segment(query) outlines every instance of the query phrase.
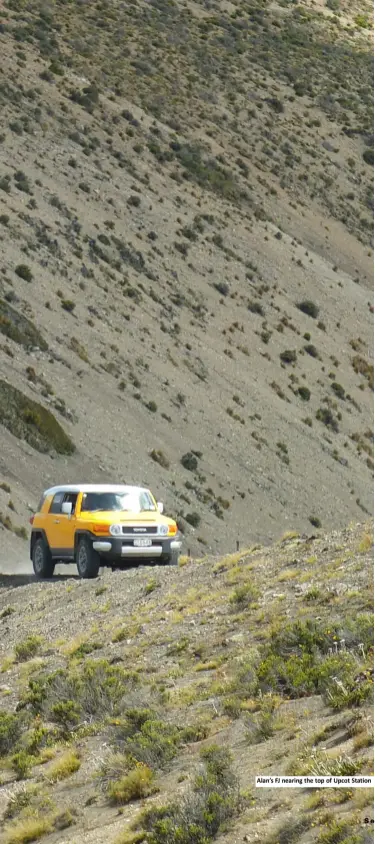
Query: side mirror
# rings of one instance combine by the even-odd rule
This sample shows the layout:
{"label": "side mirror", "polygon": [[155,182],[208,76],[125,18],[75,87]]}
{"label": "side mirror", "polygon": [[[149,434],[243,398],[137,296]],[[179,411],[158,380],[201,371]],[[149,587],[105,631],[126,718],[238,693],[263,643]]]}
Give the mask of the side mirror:
{"label": "side mirror", "polygon": [[72,513],[72,502],[63,502],[61,511],[63,515],[64,514],[70,516]]}
{"label": "side mirror", "polygon": [[157,502],[157,507],[160,514],[162,514],[164,510],[164,506],[162,502]]}

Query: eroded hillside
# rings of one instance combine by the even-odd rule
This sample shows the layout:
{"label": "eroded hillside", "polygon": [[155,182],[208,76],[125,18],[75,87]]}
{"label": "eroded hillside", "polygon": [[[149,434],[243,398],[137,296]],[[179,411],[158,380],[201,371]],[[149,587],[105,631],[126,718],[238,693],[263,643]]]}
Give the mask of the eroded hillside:
{"label": "eroded hillside", "polygon": [[24,527],[43,486],[66,481],[114,480],[148,484],[178,519],[192,551],[225,551],[257,540],[269,542],[285,528],[337,527],[372,512],[373,445],[372,248],[371,22],[368,7],[331,1],[327,4],[251,3],[45,3],[21,1],[2,3],[0,26],[0,232],[2,257],[0,275],[1,382],[0,387],[0,518],[2,557],[19,562],[27,556]]}

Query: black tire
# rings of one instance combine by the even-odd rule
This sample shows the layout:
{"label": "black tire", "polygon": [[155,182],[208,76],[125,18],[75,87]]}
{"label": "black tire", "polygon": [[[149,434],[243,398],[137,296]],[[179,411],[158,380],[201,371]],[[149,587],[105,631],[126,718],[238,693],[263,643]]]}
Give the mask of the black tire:
{"label": "black tire", "polygon": [[94,550],[90,541],[86,537],[82,537],[78,542],[76,549],[75,558],[79,576],[84,579],[91,579],[97,577],[101,566],[101,562],[99,554]]}
{"label": "black tire", "polygon": [[34,544],[32,554],[32,560],[35,576],[39,579],[51,578],[54,573],[55,565],[48,544],[44,538],[38,538]]}

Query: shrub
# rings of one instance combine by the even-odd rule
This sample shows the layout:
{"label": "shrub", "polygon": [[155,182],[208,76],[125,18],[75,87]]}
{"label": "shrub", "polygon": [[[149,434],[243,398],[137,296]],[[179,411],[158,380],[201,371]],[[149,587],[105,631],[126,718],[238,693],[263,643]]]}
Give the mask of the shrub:
{"label": "shrub", "polygon": [[127,203],[130,207],[139,207],[139,206],[141,202],[141,198],[137,195],[132,195],[128,198]]}
{"label": "shrub", "polygon": [[219,281],[220,282],[215,282],[213,285],[216,290],[224,297],[228,296],[230,289],[229,284],[225,282]]}
{"label": "shrub", "polygon": [[316,516],[313,515],[309,517],[309,520],[312,525],[317,528],[319,528],[321,527],[321,523],[320,519]]}
{"label": "shrub", "polygon": [[259,302],[255,301],[250,301],[248,304],[248,310],[252,313],[264,316],[264,310],[262,306]]}
{"label": "shrub", "polygon": [[342,386],[342,385],[336,382],[331,383],[331,388],[340,399],[345,400],[346,395],[345,390]]}
{"label": "shrub", "polygon": [[61,302],[62,308],[66,311],[70,313],[72,313],[77,305],[71,300],[65,300],[64,298]]}
{"label": "shrub", "polygon": [[137,682],[137,676],[117,666],[112,666],[105,660],[87,660],[82,664],[67,672],[61,668],[51,674],[30,678],[29,687],[22,700],[22,706],[29,705],[36,714],[44,714],[49,720],[61,725],[66,729],[69,725],[78,723],[81,718],[90,722],[118,714],[127,688]]}
{"label": "shrub", "polygon": [[185,515],[185,519],[189,524],[195,528],[198,527],[201,521],[201,518],[198,512],[193,512]]}
{"label": "shrub", "polygon": [[99,102],[99,91],[95,85],[90,85],[84,88],[83,88],[82,92],[78,90],[72,90],[70,94],[70,98],[73,102],[77,103],[86,109],[91,115]]}
{"label": "shrub", "polygon": [[20,715],[16,714],[12,714],[5,712],[0,712],[0,757],[8,755],[15,747],[22,733],[22,721]]}
{"label": "shrub", "polygon": [[197,458],[192,452],[188,452],[182,456],[181,461],[180,461],[184,468],[185,468],[190,471],[194,471],[196,470],[198,466],[198,462]]}
{"label": "shrub", "polygon": [[154,413],[157,412],[157,405],[155,401],[152,400],[148,402],[145,405],[147,409]]}
{"label": "shrub", "polygon": [[260,712],[256,715],[248,717],[245,722],[247,728],[246,737],[249,743],[256,744],[261,742],[271,737],[274,732],[275,713],[280,699],[271,694],[263,696]]}
{"label": "shrub", "polygon": [[139,821],[146,831],[149,844],[188,844],[205,844],[214,839],[230,818],[240,813],[242,806],[238,781],[231,768],[231,757],[226,749],[213,745],[202,752],[203,771],[196,776],[192,789],[177,803],[161,807],[154,807],[143,813]]}
{"label": "shrub", "polygon": [[23,780],[29,775],[30,769],[35,763],[35,758],[31,755],[25,750],[21,749],[12,756],[10,760],[12,768],[16,775],[16,780]]}
{"label": "shrub", "polygon": [[7,193],[10,193],[11,187],[11,180],[9,175],[5,175],[7,176],[0,177],[0,190],[2,190]]}
{"label": "shrub", "polygon": [[367,149],[363,152],[362,156],[365,163],[371,166],[375,165],[374,164],[374,150],[372,149]]}
{"label": "shrub", "polygon": [[310,391],[307,387],[303,386],[302,386],[298,388],[298,393],[300,397],[303,401],[309,401],[311,396],[311,392]]}
{"label": "shrub", "polygon": [[53,825],[49,817],[39,817],[24,819],[9,825],[6,831],[5,844],[27,844],[30,842],[36,841],[53,830]]}
{"label": "shrub", "polygon": [[39,636],[31,635],[19,643],[15,647],[15,652],[16,660],[19,662],[27,661],[29,659],[35,656],[38,651],[41,644],[42,640]]}
{"label": "shrub", "polygon": [[230,603],[237,608],[244,608],[255,601],[259,594],[259,592],[255,586],[251,584],[244,584],[236,588],[230,598]]}
{"label": "shrub", "polygon": [[47,779],[51,782],[56,782],[68,778],[79,769],[81,763],[76,751],[73,748],[65,751],[62,755],[49,766],[46,772]]}
{"label": "shrub", "polygon": [[4,300],[0,299],[0,332],[14,341],[22,345],[27,349],[36,346],[45,352],[48,348],[48,345],[34,324],[22,314],[15,310],[9,303]]}
{"label": "shrub", "polygon": [[337,420],[334,416],[330,408],[326,407],[327,408],[319,408],[316,414],[316,419],[321,422],[327,427],[328,427],[335,432],[338,432],[339,428]]}
{"label": "shrub", "polygon": [[283,113],[285,109],[282,101],[275,97],[271,97],[266,100],[275,113],[279,114]]}
{"label": "shrub", "polygon": [[33,279],[33,275],[31,270],[27,265],[23,264],[18,264],[15,269],[15,273],[22,279],[30,283]]}
{"label": "shrub", "polygon": [[7,382],[0,380],[0,422],[18,438],[27,442],[39,452],[45,453],[53,449],[60,454],[70,454],[74,452],[75,446],[58,422],[53,414],[39,403],[34,401]]}
{"label": "shrub", "polygon": [[170,462],[162,450],[158,450],[154,449],[150,452],[150,457],[163,468],[165,469],[169,469],[170,463]]}
{"label": "shrub", "polygon": [[309,300],[305,300],[296,304],[297,308],[305,314],[315,319],[316,319],[319,314],[319,308],[313,301]]}
{"label": "shrub", "polygon": [[239,198],[239,187],[233,174],[228,170],[224,168],[214,159],[204,159],[202,151],[198,145],[181,144],[172,142],[174,151],[179,162],[184,169],[187,178],[190,178],[198,183],[201,187],[210,189],[214,192],[229,199],[235,199]]}
{"label": "shrub", "polygon": [[364,358],[358,355],[352,358],[352,366],[356,374],[359,374],[365,377],[367,380],[371,390],[375,389],[374,388],[374,368],[373,364],[371,364]]}
{"label": "shrub", "polygon": [[115,805],[123,805],[135,800],[149,796],[152,790],[152,783],[154,776],[153,772],[146,764],[138,763],[136,767],[118,780],[109,784],[108,795],[111,803]]}
{"label": "shrub", "polygon": [[284,351],[280,353],[280,360],[284,363],[288,364],[296,362],[297,359],[297,355],[295,350],[284,350]]}
{"label": "shrub", "polygon": [[308,344],[304,346],[304,349],[310,356],[314,358],[318,358],[318,352],[316,348],[313,344]]}

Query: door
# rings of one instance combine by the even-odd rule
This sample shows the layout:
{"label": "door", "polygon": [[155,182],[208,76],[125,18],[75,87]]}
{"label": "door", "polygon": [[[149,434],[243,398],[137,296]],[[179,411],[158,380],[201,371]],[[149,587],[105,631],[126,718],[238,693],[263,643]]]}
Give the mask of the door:
{"label": "door", "polygon": [[[47,536],[52,553],[54,557],[67,558],[73,558],[74,554],[75,513],[75,508],[77,497],[77,493],[68,493],[61,491],[54,496],[49,512]],[[72,505],[72,513],[69,515],[62,513],[62,504],[69,501]]]}

